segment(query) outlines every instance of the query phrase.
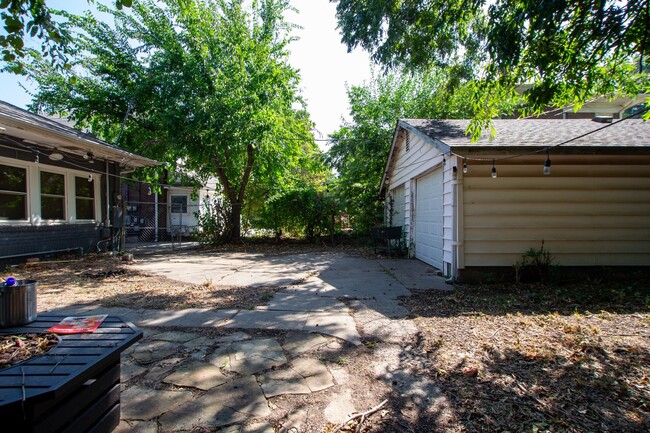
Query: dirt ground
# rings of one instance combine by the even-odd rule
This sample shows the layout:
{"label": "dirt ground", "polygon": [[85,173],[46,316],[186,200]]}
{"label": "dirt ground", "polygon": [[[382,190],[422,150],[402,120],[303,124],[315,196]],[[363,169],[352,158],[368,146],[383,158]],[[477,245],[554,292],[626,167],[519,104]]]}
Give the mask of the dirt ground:
{"label": "dirt ground", "polygon": [[[414,341],[403,342],[422,361],[420,374],[436,382],[448,403],[447,410],[432,414],[403,407],[388,385],[374,379],[372,367],[374,352],[383,343],[373,341],[356,348],[349,346],[322,355],[324,362],[341,367],[350,375],[350,386],[357,391],[358,410],[366,410],[388,397],[390,404],[370,416],[360,431],[435,432],[645,432],[650,431],[650,283],[647,278],[631,275],[629,280],[610,282],[601,279],[551,287],[487,285],[457,286],[453,292],[423,291],[403,300],[420,332]],[[16,278],[37,280],[39,310],[75,303],[86,303],[126,307],[172,309],[196,307],[207,308],[251,308],[265,303],[276,289],[185,284],[133,270],[128,263],[113,257],[88,256],[83,259],[30,265],[8,270]],[[275,397],[271,401],[283,416],[289,416],[297,407],[307,411],[325,402],[326,392],[320,394]],[[335,427],[315,418],[307,432],[332,432]]]}

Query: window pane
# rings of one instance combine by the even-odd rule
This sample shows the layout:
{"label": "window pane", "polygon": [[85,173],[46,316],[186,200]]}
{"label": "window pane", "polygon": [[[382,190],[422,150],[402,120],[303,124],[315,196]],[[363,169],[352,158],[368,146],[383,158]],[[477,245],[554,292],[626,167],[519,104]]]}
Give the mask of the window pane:
{"label": "window pane", "polygon": [[60,197],[51,197],[41,196],[41,218],[46,219],[61,220],[65,218],[64,207],[64,198]]}
{"label": "window pane", "polygon": [[89,182],[87,177],[75,177],[75,193],[76,197],[94,198],[94,182]]}
{"label": "window pane", "polygon": [[26,220],[26,195],[0,193],[0,220]]}
{"label": "window pane", "polygon": [[0,165],[0,190],[7,191],[12,191],[26,193],[26,170],[23,168],[12,167],[4,165]]}
{"label": "window pane", "polygon": [[65,179],[63,174],[52,173],[41,171],[41,194],[47,194],[65,196]]}
{"label": "window pane", "polygon": [[184,196],[171,196],[171,212],[174,213],[187,213],[187,196],[183,195]]}
{"label": "window pane", "polygon": [[81,198],[76,198],[76,219],[85,219],[90,220],[94,219],[94,200]]}

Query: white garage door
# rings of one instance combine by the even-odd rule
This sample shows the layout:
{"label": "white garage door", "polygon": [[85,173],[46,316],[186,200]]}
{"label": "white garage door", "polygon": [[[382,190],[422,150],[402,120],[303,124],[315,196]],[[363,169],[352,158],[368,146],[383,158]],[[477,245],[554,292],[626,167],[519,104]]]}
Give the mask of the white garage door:
{"label": "white garage door", "polygon": [[438,169],[431,173],[416,180],[415,221],[415,257],[441,270],[443,269],[443,185],[442,170]]}

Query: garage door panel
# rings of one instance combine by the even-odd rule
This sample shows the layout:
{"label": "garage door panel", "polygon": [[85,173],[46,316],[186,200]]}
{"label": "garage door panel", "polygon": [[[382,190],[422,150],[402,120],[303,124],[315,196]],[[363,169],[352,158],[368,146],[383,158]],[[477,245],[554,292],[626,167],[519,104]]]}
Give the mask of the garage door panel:
{"label": "garage door panel", "polygon": [[443,247],[443,194],[442,171],[437,170],[416,180],[415,232],[415,254],[417,258],[439,269],[442,269]]}

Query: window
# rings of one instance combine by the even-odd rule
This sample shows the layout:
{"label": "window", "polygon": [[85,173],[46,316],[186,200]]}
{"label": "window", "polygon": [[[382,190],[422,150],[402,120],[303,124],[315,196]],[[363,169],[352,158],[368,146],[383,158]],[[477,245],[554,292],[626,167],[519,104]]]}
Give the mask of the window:
{"label": "window", "polygon": [[41,171],[41,218],[47,220],[65,220],[65,176],[62,174]]}
{"label": "window", "polygon": [[186,195],[171,195],[171,213],[187,213],[187,203],[188,199]]}
{"label": "window", "polygon": [[22,168],[12,167],[0,164],[0,220],[23,220],[27,219],[27,176],[26,169]]}
{"label": "window", "polygon": [[75,192],[76,214],[76,220],[91,220],[95,219],[94,183],[94,181],[88,181],[88,178],[75,176]]}

